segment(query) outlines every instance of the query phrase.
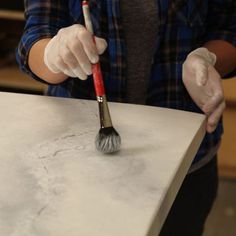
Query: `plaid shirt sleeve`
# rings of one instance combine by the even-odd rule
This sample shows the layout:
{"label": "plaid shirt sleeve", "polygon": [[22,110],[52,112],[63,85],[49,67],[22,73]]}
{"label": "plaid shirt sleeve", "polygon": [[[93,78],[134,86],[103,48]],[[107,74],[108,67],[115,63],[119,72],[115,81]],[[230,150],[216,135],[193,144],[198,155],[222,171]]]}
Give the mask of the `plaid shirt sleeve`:
{"label": "plaid shirt sleeve", "polygon": [[27,73],[32,77],[43,82],[44,82],[33,73],[30,69],[28,65],[28,55],[31,48],[38,40],[45,38],[49,38],[54,36],[60,28],[68,26],[70,24],[70,20],[68,6],[68,1],[64,0],[25,0],[25,12],[26,24],[24,30],[23,35],[16,51],[16,58],[19,64],[21,69]]}
{"label": "plaid shirt sleeve", "polygon": [[236,46],[236,1],[234,0],[209,0],[207,26],[207,30],[206,41],[215,40],[223,40],[227,41]]}

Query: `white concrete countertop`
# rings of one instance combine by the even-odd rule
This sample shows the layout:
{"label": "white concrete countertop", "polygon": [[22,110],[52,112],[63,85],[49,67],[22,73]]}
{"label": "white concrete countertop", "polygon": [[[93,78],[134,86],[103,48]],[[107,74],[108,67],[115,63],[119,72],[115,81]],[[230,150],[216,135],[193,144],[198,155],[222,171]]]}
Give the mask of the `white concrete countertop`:
{"label": "white concrete countertop", "polygon": [[104,155],[95,150],[94,139],[99,129],[97,102],[93,101],[5,93],[1,92],[0,97],[0,213],[0,235],[11,236],[157,236],[203,137],[205,132],[205,117],[199,114],[155,107],[113,103],[109,103],[113,125],[122,137],[122,148],[118,153],[111,155]]}

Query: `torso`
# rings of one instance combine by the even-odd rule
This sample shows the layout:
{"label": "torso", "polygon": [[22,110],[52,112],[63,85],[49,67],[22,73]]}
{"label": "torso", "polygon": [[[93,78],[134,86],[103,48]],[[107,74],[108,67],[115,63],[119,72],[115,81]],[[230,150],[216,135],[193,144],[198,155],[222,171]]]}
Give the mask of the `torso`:
{"label": "torso", "polygon": [[146,99],[148,84],[150,76],[153,54],[155,50],[155,43],[158,31],[158,13],[157,9],[156,0],[149,0],[145,1],[135,0],[129,1],[121,0],[120,3],[122,16],[122,20],[126,43],[127,52],[126,62],[127,60],[127,102],[133,103],[144,104]]}

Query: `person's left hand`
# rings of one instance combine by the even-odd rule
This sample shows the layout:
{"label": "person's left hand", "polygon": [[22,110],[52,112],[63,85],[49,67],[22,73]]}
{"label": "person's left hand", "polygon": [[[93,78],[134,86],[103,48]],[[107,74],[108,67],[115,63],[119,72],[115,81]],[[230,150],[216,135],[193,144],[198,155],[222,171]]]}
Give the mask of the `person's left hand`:
{"label": "person's left hand", "polygon": [[216,56],[205,48],[199,48],[188,54],[187,58],[183,64],[183,82],[188,92],[194,101],[198,106],[207,116],[207,125],[206,129],[208,133],[213,132],[216,128],[225,108],[225,104],[222,84],[221,77],[214,67],[216,60]]}

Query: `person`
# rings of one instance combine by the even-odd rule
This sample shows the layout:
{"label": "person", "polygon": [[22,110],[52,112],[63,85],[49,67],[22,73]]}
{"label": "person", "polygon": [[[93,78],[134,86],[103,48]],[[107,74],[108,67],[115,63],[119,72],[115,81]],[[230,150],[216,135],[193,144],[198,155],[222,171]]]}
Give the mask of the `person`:
{"label": "person", "polygon": [[205,221],[216,196],[218,183],[217,164],[217,153],[223,131],[221,116],[225,107],[221,78],[235,74],[236,60],[236,0],[191,0],[187,1],[181,0],[147,0],[143,1],[135,0],[130,1],[120,0],[90,0],[89,4],[95,36],[95,44],[91,35],[84,26],[81,0],[27,0],[25,6],[26,26],[16,53],[18,63],[22,69],[34,78],[49,85],[47,94],[51,96],[70,97],[84,99],[95,99],[92,77],[91,64],[100,61],[102,68],[108,101],[133,103],[170,108],[201,113],[205,113],[207,117],[206,134],[163,226],[160,235],[176,235],[187,236],[202,235]]}

